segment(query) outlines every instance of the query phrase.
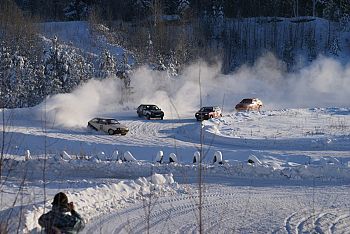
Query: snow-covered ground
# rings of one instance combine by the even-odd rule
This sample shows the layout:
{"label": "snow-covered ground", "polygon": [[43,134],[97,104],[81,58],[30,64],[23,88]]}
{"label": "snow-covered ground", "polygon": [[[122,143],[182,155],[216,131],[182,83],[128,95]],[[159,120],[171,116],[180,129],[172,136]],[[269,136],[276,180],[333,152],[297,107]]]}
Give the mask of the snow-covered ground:
{"label": "snow-covered ground", "polygon": [[[350,186],[350,108],[328,108],[265,110],[261,112],[228,112],[221,118],[198,123],[191,114],[177,118],[166,118],[162,120],[148,120],[137,118],[135,109],[101,114],[116,118],[129,127],[130,131],[126,136],[112,136],[90,130],[84,126],[73,128],[57,126],[54,121],[45,121],[39,108],[5,110],[5,142],[4,179],[1,183],[1,219],[9,222],[11,232],[37,233],[41,230],[36,222],[41,213],[49,211],[54,194],[59,191],[65,191],[87,222],[85,233],[142,233],[149,229],[151,233],[198,233],[198,206],[199,198],[198,185],[199,165],[192,162],[196,151],[203,151],[203,230],[207,233],[350,233]],[[138,161],[124,162],[117,160],[129,151]],[[224,164],[212,164],[213,156],[220,150]],[[164,164],[155,162],[156,155],[161,149],[164,153]],[[169,153],[175,153],[179,162],[169,163]],[[202,141],[200,136],[201,128],[203,132]],[[247,163],[249,159],[255,163]]]}
{"label": "snow-covered ground", "polygon": [[[41,231],[37,221],[38,217],[49,210],[54,195],[60,191],[66,192],[87,222],[85,233],[149,233],[199,233],[199,165],[192,162],[199,150],[203,155],[202,230],[206,233],[350,233],[350,110],[348,106],[349,67],[331,59],[322,57],[299,72],[288,74],[279,69],[279,62],[269,54],[251,66],[244,66],[229,76],[220,75],[220,67],[199,64],[187,67],[183,76],[167,80],[165,75],[139,68],[132,78],[133,100],[121,107],[116,80],[91,81],[71,93],[52,97],[38,107],[4,111],[4,156],[2,178],[0,185],[0,228],[7,226],[11,233],[37,233]],[[123,55],[123,49],[91,34],[87,23],[47,23],[42,25],[44,38],[51,38],[57,35],[60,40],[89,54],[98,55],[106,48],[119,58]],[[116,118],[131,129],[127,136],[111,135],[86,129],[86,122],[97,115]],[[216,105],[223,103],[224,117],[200,123],[195,120],[194,114],[198,107],[198,67],[201,75],[203,104]],[[243,98],[253,95],[262,98],[267,107],[261,112],[232,112],[232,106]],[[135,108],[141,103],[156,103],[165,111],[165,120],[146,120],[137,117]],[[223,164],[212,164],[214,154],[223,156]],[[136,157],[136,161],[124,162],[117,160],[125,155]],[[164,163],[154,162],[160,151],[164,152]],[[305,108],[315,106],[341,106],[347,108]],[[177,162],[169,164],[169,157],[172,153],[176,155]]]}

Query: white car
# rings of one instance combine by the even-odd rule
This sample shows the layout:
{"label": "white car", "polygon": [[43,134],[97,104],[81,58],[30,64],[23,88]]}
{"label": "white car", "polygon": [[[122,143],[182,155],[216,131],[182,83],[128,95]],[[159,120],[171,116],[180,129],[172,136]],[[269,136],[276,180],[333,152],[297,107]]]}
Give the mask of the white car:
{"label": "white car", "polygon": [[88,127],[93,129],[97,131],[102,131],[107,133],[110,135],[118,134],[125,135],[126,135],[129,130],[126,126],[119,123],[116,119],[108,118],[94,118],[88,122]]}
{"label": "white car", "polygon": [[257,98],[248,98],[244,99],[234,107],[238,111],[243,111],[256,110],[260,111],[260,110],[263,105],[262,101]]}

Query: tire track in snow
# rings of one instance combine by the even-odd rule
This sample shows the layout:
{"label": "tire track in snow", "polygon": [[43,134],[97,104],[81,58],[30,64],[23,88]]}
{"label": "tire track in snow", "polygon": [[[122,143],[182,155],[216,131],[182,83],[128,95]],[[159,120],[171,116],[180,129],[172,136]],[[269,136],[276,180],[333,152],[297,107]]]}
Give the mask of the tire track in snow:
{"label": "tire track in snow", "polygon": [[312,212],[312,210],[306,210],[299,213],[298,212],[294,213],[285,219],[285,231],[290,234],[307,233],[350,233],[350,218],[349,211],[335,210],[331,210],[319,212]]}
{"label": "tire track in snow", "polygon": [[[179,226],[178,230],[182,231],[178,233],[184,233],[195,232],[197,229],[196,219],[195,219],[198,208],[197,202],[200,197],[197,195],[188,195],[184,196],[167,198],[162,198],[156,201],[152,211],[149,216],[150,224],[150,229],[158,233],[162,228],[166,227],[166,223],[171,226]],[[111,233],[129,233],[130,230],[133,233],[141,233],[147,231],[147,225],[145,219],[145,214],[144,205],[142,204],[135,207],[127,208],[126,211],[120,212],[116,212],[92,224],[86,233],[94,233],[94,230],[99,230],[99,226],[109,226],[113,223],[113,230],[107,230]],[[220,210],[220,207],[227,207],[232,201],[235,196],[235,193],[215,193],[209,194],[203,196],[204,202],[203,207],[203,211],[209,211],[216,207]],[[178,219],[179,217],[183,217],[184,220],[192,222],[189,226],[187,222],[185,226],[178,223],[174,218]],[[204,222],[208,223],[209,217],[204,218]],[[119,218],[118,222],[114,221]]]}

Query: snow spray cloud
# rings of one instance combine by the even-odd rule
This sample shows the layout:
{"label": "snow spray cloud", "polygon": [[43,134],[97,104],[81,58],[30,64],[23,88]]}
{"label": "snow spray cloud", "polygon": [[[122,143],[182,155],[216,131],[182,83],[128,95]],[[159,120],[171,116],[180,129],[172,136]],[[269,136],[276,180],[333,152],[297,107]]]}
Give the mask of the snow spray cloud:
{"label": "snow spray cloud", "polygon": [[350,98],[350,64],[345,66],[333,59],[325,57],[320,57],[311,64],[293,73],[286,72],[285,64],[270,53],[258,59],[253,66],[244,65],[231,74],[225,75],[220,73],[220,63],[210,66],[203,62],[198,62],[188,66],[180,77],[170,79],[165,72],[150,71],[144,68],[139,69],[132,78],[132,84],[135,88],[136,100],[145,103],[154,103],[166,110],[167,117],[174,118],[177,114],[184,116],[191,116],[200,107],[200,103],[204,106],[215,105],[223,107],[225,112],[234,111],[234,107],[242,98],[256,97],[261,98],[265,105],[264,109],[289,108],[328,107],[348,107]]}
{"label": "snow spray cloud", "polygon": [[220,73],[220,64],[210,65],[203,62],[197,62],[187,66],[179,77],[169,77],[165,71],[152,71],[145,67],[141,67],[135,71],[131,78],[132,94],[128,102],[121,103],[121,97],[122,83],[120,79],[113,78],[104,80],[92,80],[78,88],[70,94],[61,94],[53,96],[47,99],[47,112],[56,124],[69,127],[76,126],[85,126],[89,119],[98,116],[111,116],[107,114],[117,112],[126,107],[133,111],[139,104],[156,104],[165,111],[165,118],[192,118],[195,111],[199,109],[201,102],[203,106],[215,105],[223,107],[225,112],[234,112],[234,106],[243,98],[256,97],[261,98],[265,105],[263,109],[320,107],[348,107],[350,98],[350,65],[342,65],[334,59],[324,57],[320,57],[311,64],[293,73],[286,73],[284,64],[271,54],[267,54],[257,60],[255,64],[250,66],[244,65],[231,74],[225,75]]}
{"label": "snow spray cloud", "polygon": [[121,83],[119,79],[107,79],[103,80],[91,80],[87,83],[79,87],[71,93],[63,94],[58,94],[47,98],[46,105],[43,102],[40,106],[40,112],[46,111],[48,121],[58,126],[71,127],[79,127],[86,126],[89,119],[103,115],[115,110],[115,103],[118,103],[121,97]]}

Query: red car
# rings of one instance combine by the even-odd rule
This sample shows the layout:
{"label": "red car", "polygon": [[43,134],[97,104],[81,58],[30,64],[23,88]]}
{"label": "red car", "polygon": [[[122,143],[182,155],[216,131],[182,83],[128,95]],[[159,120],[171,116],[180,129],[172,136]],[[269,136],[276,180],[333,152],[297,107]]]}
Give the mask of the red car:
{"label": "red car", "polygon": [[260,111],[260,110],[263,105],[262,101],[257,98],[248,98],[244,99],[234,107],[238,111],[245,111],[256,110]]}

